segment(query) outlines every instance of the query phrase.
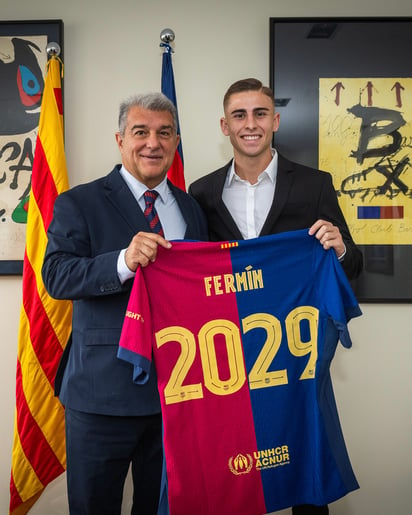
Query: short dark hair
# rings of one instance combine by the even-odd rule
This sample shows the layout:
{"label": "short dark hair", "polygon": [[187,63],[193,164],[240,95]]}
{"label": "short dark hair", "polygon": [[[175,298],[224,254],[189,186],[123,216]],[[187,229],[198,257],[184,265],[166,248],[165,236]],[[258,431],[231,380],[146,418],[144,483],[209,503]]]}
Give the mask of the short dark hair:
{"label": "short dark hair", "polygon": [[120,104],[118,121],[119,131],[122,137],[124,136],[128,114],[131,108],[137,106],[152,111],[168,111],[172,115],[173,121],[173,129],[177,132],[177,109],[172,101],[162,93],[158,92],[152,92],[154,93],[149,93],[131,96]]}
{"label": "short dark hair", "polygon": [[249,91],[260,91],[269,97],[275,106],[274,94],[273,91],[270,87],[264,86],[260,80],[253,78],[248,78],[239,80],[234,83],[229,87],[224,96],[223,103],[223,107],[225,108],[230,98],[234,94]]}

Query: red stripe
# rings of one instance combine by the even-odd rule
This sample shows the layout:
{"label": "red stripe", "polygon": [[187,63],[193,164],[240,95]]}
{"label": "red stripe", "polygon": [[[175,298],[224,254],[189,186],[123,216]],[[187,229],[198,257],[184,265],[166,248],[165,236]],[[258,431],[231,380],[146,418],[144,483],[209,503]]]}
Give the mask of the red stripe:
{"label": "red stripe", "polygon": [[11,512],[15,509],[21,504],[23,503],[23,501],[20,496],[15,485],[13,475],[13,470],[11,471],[10,488],[10,510]]}
{"label": "red stripe", "polygon": [[404,210],[403,206],[381,206],[380,211],[381,209],[381,214],[380,218],[383,219],[403,219],[404,215]]}
{"label": "red stripe", "polygon": [[17,364],[16,383],[17,428],[23,450],[26,456],[42,484],[46,485],[65,471],[54,453],[43,433],[33,417],[24,395],[22,380],[22,372],[19,360]]}
{"label": "red stripe", "polygon": [[26,256],[25,255],[23,275],[23,306],[29,321],[30,331],[30,336],[34,351],[51,385],[54,385],[54,379],[57,368],[62,352],[62,347],[50,322],[47,315],[38,293],[35,275],[33,270]]}
{"label": "red stripe", "polygon": [[45,230],[46,232],[52,218],[54,202],[57,195],[57,190],[44,151],[40,137],[38,137],[36,144],[36,158],[33,163],[32,174],[32,194],[36,200],[43,220]]}
{"label": "red stripe", "polygon": [[63,110],[62,95],[61,88],[54,88],[54,94],[58,110],[60,115],[63,115]]}
{"label": "red stripe", "polygon": [[186,191],[185,181],[184,174],[184,169],[181,157],[177,149],[176,151],[173,162],[167,173],[168,179],[177,187],[178,187],[184,191]]}
{"label": "red stripe", "polygon": [[156,211],[156,213],[150,222],[150,226],[152,230],[159,222],[159,217],[157,213]]}

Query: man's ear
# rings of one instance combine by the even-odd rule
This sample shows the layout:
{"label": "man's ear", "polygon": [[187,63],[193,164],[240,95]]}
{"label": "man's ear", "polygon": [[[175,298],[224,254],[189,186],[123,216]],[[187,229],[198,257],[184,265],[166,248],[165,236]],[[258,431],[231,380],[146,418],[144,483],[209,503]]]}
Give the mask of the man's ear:
{"label": "man's ear", "polygon": [[224,135],[227,136],[229,135],[228,129],[228,125],[225,117],[223,117],[220,119],[220,123],[221,129]]}
{"label": "man's ear", "polygon": [[273,132],[277,132],[277,131],[279,128],[280,118],[280,114],[277,112],[275,112],[274,117]]}
{"label": "man's ear", "polygon": [[116,141],[119,149],[123,148],[122,147],[123,139],[120,133],[121,132],[116,132],[115,135]]}

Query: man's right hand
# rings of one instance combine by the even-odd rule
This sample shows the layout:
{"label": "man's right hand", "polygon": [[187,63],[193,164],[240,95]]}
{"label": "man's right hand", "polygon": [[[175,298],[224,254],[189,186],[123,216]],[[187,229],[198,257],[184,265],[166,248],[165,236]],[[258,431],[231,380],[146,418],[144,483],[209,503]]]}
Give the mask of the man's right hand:
{"label": "man's right hand", "polygon": [[171,248],[171,243],[157,233],[138,232],[131,241],[125,253],[125,261],[127,266],[132,272],[136,271],[139,265],[143,267],[147,266],[151,262],[155,262],[157,251],[159,245],[167,249]]}

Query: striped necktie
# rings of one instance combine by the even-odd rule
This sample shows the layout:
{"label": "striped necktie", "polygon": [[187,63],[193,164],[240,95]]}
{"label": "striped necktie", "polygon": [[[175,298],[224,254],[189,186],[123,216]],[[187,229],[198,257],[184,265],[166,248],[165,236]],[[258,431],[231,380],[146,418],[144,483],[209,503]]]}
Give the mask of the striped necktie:
{"label": "striped necktie", "polygon": [[144,193],[145,205],[146,203],[144,214],[148,222],[152,232],[160,234],[162,236],[164,236],[163,228],[162,228],[158,214],[155,208],[154,203],[159,194],[156,190],[148,190]]}

